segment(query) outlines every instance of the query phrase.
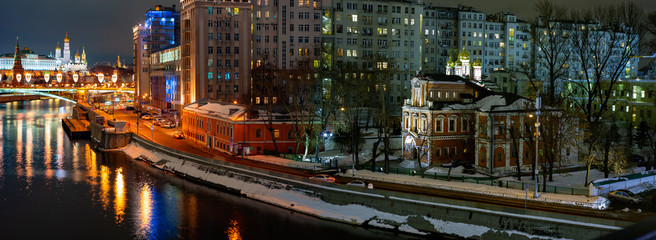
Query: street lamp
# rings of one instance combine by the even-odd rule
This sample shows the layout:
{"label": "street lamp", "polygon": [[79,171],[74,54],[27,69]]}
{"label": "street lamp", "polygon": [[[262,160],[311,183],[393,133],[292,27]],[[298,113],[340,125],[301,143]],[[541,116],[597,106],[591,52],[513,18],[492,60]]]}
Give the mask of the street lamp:
{"label": "street lamp", "polygon": [[47,72],[44,76],[44,79],[47,85],[48,81],[49,83],[50,78],[50,74],[48,73]]}
{"label": "street lamp", "polygon": [[540,124],[539,119],[541,103],[541,99],[539,95],[539,91],[538,91],[535,103],[536,113],[536,119],[535,128],[536,126],[535,138],[536,146],[535,167],[534,171],[535,177],[535,189],[534,198],[536,198],[540,196],[538,193],[538,177],[539,179],[538,172],[538,162],[539,152],[538,145],[540,133],[539,130]]}

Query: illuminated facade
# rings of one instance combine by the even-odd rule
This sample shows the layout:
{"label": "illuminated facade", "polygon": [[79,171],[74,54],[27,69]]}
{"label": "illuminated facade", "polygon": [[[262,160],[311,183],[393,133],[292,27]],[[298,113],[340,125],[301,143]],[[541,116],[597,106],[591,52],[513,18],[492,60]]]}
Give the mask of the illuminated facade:
{"label": "illuminated facade", "polygon": [[[48,57],[44,55],[39,55],[35,53],[31,50],[25,47],[20,51],[21,57],[22,65],[25,70],[34,71],[53,71],[57,68],[56,60]],[[0,55],[0,71],[7,70],[11,70],[14,64],[15,53],[8,53],[6,54]]]}
{"label": "illuminated facade", "polygon": [[205,98],[226,102],[246,102],[250,97],[251,81],[252,27],[251,1],[216,1],[182,0],[182,6],[180,14],[181,20],[181,83],[180,90],[182,95],[181,100],[183,105]]}
{"label": "illuminated facade", "polygon": [[151,65],[150,79],[151,77],[151,105],[160,109],[178,109],[180,106],[180,92],[179,88],[180,70],[180,46],[173,46],[173,47],[156,52],[150,55]]}
{"label": "illuminated facade", "polygon": [[18,37],[17,39],[14,53],[7,53],[0,56],[0,80],[5,80],[14,85],[32,83],[42,79],[44,73],[52,73],[56,68],[56,60],[42,55],[38,55],[28,48],[26,46],[21,50],[19,46]]}
{"label": "illuminated facade", "polygon": [[[164,98],[160,96],[155,101],[154,92],[154,88],[151,74],[156,71],[159,71],[154,78],[159,80],[162,75],[161,71],[152,69],[151,60],[157,64],[161,64],[160,59],[151,59],[151,55],[157,52],[174,46],[180,42],[180,16],[174,5],[171,7],[165,7],[158,5],[153,8],[149,9],[145,15],[146,21],[133,27],[133,56],[136,96],[145,97],[153,102],[158,101],[158,106],[170,106],[171,102],[163,102]],[[162,84],[157,83],[157,88]],[[149,102],[142,99],[141,102]]]}

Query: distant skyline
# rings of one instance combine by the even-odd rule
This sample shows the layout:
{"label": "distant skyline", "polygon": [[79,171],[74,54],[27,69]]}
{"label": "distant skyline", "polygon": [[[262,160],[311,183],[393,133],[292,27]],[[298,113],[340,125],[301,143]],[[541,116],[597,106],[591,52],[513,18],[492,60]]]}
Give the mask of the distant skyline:
{"label": "distant skyline", "polygon": [[[109,1],[103,0],[62,0],[56,1],[34,0],[32,1],[11,1],[3,3],[0,30],[0,54],[13,53],[15,45],[16,35],[19,39],[21,48],[27,46],[36,53],[42,55],[47,55],[55,50],[58,41],[63,49],[64,36],[68,31],[71,45],[71,55],[85,47],[88,59],[89,67],[105,62],[116,63],[116,55],[120,55],[123,63],[132,63],[132,27],[145,19],[144,14],[156,5],[171,6],[175,4],[178,11],[181,5],[179,0],[148,1],[118,0]],[[455,7],[460,4],[473,7],[480,11],[490,14],[501,11],[514,13],[521,19],[528,20],[534,16],[534,5],[537,0],[509,0],[501,1],[479,0],[426,0],[426,4],[430,3],[434,6]],[[588,7],[609,4],[615,4],[622,1],[606,0],[558,0],[554,2],[576,9],[584,9]],[[632,0],[644,8],[646,13],[656,10],[656,3],[652,0]]]}

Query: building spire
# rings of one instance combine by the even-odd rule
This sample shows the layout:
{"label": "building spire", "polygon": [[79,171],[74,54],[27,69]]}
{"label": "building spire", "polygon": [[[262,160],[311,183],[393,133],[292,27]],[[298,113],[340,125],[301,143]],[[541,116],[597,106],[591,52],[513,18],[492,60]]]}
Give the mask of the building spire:
{"label": "building spire", "polygon": [[83,62],[86,62],[86,56],[85,47],[83,46],[82,56],[81,57]]}
{"label": "building spire", "polygon": [[18,37],[17,36],[16,41],[15,56],[14,61],[14,65],[12,69],[12,72],[14,76],[12,83],[13,85],[17,85],[18,83],[17,79],[20,78],[18,75],[22,75],[24,71],[21,61],[21,56]]}

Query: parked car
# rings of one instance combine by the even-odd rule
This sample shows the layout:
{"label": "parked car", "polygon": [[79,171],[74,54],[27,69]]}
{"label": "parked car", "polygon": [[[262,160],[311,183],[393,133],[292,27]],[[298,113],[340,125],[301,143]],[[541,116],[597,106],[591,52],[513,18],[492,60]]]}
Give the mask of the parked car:
{"label": "parked car", "polygon": [[331,176],[324,174],[320,174],[310,177],[310,179],[315,180],[321,181],[334,183],[335,182],[335,178]]}
{"label": "parked car", "polygon": [[627,203],[634,204],[642,202],[642,198],[627,190],[615,190],[617,191],[613,191],[609,192],[608,196],[609,200],[613,201],[617,201]]}
{"label": "parked car", "polygon": [[151,120],[154,118],[151,116],[152,115],[146,114],[141,117],[141,118],[145,120]]}
{"label": "parked car", "polygon": [[181,132],[175,132],[173,135],[174,138],[179,139],[184,139],[184,134]]}
{"label": "parked car", "polygon": [[127,111],[133,111],[136,109],[132,106],[126,106],[125,109]]}

